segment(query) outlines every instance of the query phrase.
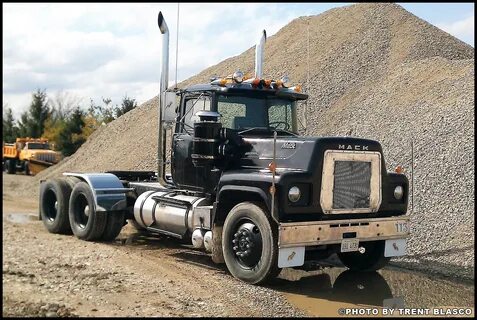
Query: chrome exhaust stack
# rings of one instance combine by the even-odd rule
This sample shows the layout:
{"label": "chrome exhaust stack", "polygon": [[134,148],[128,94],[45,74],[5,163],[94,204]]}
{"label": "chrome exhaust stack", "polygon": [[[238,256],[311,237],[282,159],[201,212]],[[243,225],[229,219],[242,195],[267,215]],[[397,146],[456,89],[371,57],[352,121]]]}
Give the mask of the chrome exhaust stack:
{"label": "chrome exhaust stack", "polygon": [[158,147],[158,181],[162,184],[166,184],[165,177],[165,161],[166,163],[165,154],[165,148],[166,144],[164,131],[163,126],[162,112],[165,106],[165,93],[167,89],[168,85],[169,59],[169,30],[161,11],[159,12],[158,19],[158,25],[160,30],[162,34],[162,60],[160,81],[159,104],[159,124]]}
{"label": "chrome exhaust stack", "polygon": [[263,52],[266,40],[266,32],[264,29],[259,40],[256,46],[255,55],[255,78],[261,79],[262,78],[263,68]]}

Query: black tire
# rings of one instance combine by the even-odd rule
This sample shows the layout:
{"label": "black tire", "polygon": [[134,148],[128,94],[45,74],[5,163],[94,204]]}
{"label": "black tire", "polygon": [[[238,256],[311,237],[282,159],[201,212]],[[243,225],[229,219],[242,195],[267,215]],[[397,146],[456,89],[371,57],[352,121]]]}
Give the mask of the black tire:
{"label": "black tire", "polygon": [[92,191],[86,182],[81,181],[75,184],[70,197],[69,206],[69,215],[71,228],[75,236],[80,239],[88,241],[94,241],[100,239],[104,232],[107,220],[107,212],[96,212],[94,199]]}
{"label": "black tire", "polygon": [[67,176],[64,178],[66,182],[70,185],[71,189],[73,189],[76,184],[82,181],[84,181],[79,178],[74,176]]}
{"label": "black tire", "polygon": [[24,164],[24,171],[25,175],[30,175],[29,165],[29,161],[25,161]]}
{"label": "black tire", "polygon": [[45,226],[50,233],[68,234],[72,233],[69,220],[69,200],[72,190],[72,188],[68,185],[64,179],[55,179],[47,180],[41,188],[40,197],[40,216]]}
{"label": "black tire", "polygon": [[107,215],[107,220],[106,224],[105,229],[101,238],[101,240],[106,241],[112,241],[118,236],[121,231],[122,228],[125,224],[125,212],[123,211],[120,211],[116,212],[108,212]]}
{"label": "black tire", "polygon": [[8,160],[7,161],[7,173],[10,174],[15,174],[16,172],[16,159],[10,159]]}
{"label": "black tire", "polygon": [[253,284],[262,284],[274,278],[279,274],[281,270],[278,266],[278,229],[275,223],[267,213],[266,208],[259,203],[248,202],[244,202],[237,205],[231,210],[226,219],[223,227],[222,242],[222,248],[225,262],[230,273],[235,277],[245,282]]}
{"label": "black tire", "polygon": [[391,257],[384,257],[384,247],[385,241],[370,241],[359,244],[365,248],[365,253],[354,252],[338,253],[338,256],[343,264],[351,270],[354,271],[375,271],[380,269],[384,267],[389,261]]}

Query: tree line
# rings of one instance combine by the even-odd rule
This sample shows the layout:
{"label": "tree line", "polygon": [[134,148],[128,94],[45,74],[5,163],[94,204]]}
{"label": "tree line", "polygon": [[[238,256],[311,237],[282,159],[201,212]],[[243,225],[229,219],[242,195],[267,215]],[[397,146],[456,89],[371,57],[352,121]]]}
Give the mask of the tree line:
{"label": "tree line", "polygon": [[32,100],[30,104],[29,109],[21,114],[19,119],[15,119],[11,108],[4,105],[3,112],[3,143],[14,143],[17,137],[46,138],[53,145],[55,150],[60,151],[64,156],[68,156],[74,153],[88,138],[92,133],[102,125],[110,122],[137,107],[137,103],[135,99],[129,98],[126,94],[122,99],[121,105],[112,106],[110,98],[102,98],[102,104],[97,104],[91,98],[88,106],[83,105],[76,99],[66,94],[58,94],[56,99],[49,99],[45,90],[37,89],[32,95]]}

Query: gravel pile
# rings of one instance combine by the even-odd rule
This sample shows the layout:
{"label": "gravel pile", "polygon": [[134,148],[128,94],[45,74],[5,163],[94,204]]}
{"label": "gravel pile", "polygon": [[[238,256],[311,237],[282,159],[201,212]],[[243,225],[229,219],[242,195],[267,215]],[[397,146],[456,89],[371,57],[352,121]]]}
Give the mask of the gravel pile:
{"label": "gravel pile", "polygon": [[[310,96],[307,108],[308,135],[349,135],[378,140],[382,143],[388,170],[392,170],[398,164],[404,165],[409,178],[411,173],[411,139],[414,144],[414,205],[411,213],[412,235],[409,245],[410,255],[400,262],[409,266],[464,277],[473,277],[474,261],[474,48],[411,14],[396,4],[358,4],[330,10],[320,15],[296,19],[267,40],[265,51],[264,76],[277,78],[287,73],[294,83],[301,83]],[[37,175],[34,185],[26,193],[33,189],[38,194],[38,180],[57,175],[65,171],[99,171],[116,169],[133,170],[156,170],[157,146],[157,97],[96,132],[75,154],[58,165]],[[227,75],[238,69],[253,73],[254,51],[253,47],[239,55],[228,59],[181,83],[182,87],[195,83],[205,82],[213,75]]]}

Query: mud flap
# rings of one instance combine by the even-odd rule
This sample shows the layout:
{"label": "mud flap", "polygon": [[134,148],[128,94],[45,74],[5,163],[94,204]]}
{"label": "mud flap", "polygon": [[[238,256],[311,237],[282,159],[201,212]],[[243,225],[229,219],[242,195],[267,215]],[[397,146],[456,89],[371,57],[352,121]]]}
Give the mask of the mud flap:
{"label": "mud flap", "polygon": [[278,267],[281,268],[300,266],[304,264],[305,251],[305,247],[292,247],[288,248],[281,248],[279,249],[278,260]]}
{"label": "mud flap", "polygon": [[389,240],[385,240],[384,258],[385,257],[391,257],[402,256],[406,255],[406,239],[393,239]]}
{"label": "mud flap", "polygon": [[213,226],[212,233],[212,251],[211,255],[213,263],[220,264],[225,263],[224,256],[223,258],[222,239],[222,234],[223,226],[219,226],[214,224]]}

